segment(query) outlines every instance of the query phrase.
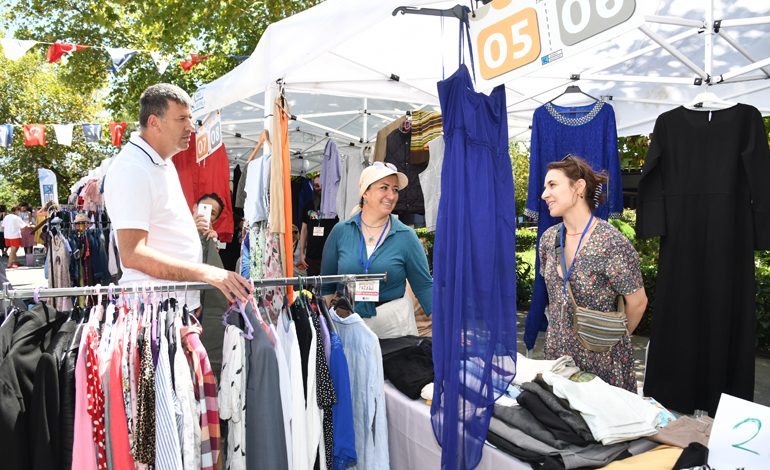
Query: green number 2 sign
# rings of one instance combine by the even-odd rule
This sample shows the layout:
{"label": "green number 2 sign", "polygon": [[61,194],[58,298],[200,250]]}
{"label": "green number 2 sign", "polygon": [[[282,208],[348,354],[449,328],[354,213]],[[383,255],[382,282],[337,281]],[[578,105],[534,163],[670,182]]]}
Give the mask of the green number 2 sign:
{"label": "green number 2 sign", "polygon": [[748,439],[742,442],[736,444],[732,444],[732,447],[752,453],[756,455],[760,455],[759,452],[750,449],[742,446],[752,440],[758,435],[760,431],[762,426],[762,422],[758,419],[754,418],[748,418],[736,424],[732,429],[736,429],[746,423],[754,423],[756,426],[756,432]]}

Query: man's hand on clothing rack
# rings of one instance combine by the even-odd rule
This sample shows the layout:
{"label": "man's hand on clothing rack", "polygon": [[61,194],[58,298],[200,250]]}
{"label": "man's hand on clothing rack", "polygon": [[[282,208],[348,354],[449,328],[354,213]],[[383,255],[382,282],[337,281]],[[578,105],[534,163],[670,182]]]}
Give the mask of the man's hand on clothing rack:
{"label": "man's hand on clothing rack", "polygon": [[246,301],[253,292],[252,286],[250,282],[235,272],[229,271],[217,267],[206,265],[202,265],[206,267],[204,270],[202,281],[218,288],[230,302],[234,301],[236,298],[242,301]]}

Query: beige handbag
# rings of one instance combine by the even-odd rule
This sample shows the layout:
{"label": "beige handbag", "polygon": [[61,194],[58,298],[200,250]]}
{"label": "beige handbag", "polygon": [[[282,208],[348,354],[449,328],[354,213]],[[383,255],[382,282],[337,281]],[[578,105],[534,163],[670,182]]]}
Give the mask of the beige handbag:
{"label": "beige handbag", "polygon": [[[573,328],[581,345],[588,350],[594,352],[607,352],[624,337],[628,336],[627,321],[624,298],[621,294],[617,296],[617,311],[605,312],[578,306],[575,301],[570,284],[567,281],[567,290],[570,302],[574,308],[573,321]],[[561,252],[561,245],[556,245],[557,259],[562,259]],[[566,268],[562,262],[562,272],[566,273]]]}

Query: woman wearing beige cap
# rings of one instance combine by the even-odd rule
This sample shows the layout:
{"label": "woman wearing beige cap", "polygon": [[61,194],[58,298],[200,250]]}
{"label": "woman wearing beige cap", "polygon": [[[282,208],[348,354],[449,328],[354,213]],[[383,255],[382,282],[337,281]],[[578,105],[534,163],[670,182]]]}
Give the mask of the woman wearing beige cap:
{"label": "woman wearing beige cap", "polygon": [[[430,315],[432,311],[432,278],[429,271],[426,254],[415,232],[390,214],[398,203],[399,191],[408,186],[408,178],[391,164],[376,162],[362,171],[359,181],[360,205],[354,209],[353,216],[346,221],[338,223],[332,230],[324,248],[321,270],[322,275],[377,273],[387,273],[387,282],[380,282],[379,302],[355,302],[355,310],[380,338],[403,336],[409,334],[417,334],[412,301],[408,296],[404,299],[407,278],[426,315]],[[324,287],[323,294],[334,294],[334,285]],[[344,286],[340,285],[336,288],[341,292]]]}

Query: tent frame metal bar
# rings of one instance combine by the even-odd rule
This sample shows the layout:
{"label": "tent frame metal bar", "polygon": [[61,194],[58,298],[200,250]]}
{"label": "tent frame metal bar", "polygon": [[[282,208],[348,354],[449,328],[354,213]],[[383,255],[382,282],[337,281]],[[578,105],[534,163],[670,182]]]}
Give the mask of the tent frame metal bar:
{"label": "tent frame metal bar", "polygon": [[761,17],[758,17],[742,19],[727,19],[721,21],[721,26],[724,27],[747,26],[757,25],[764,24],[770,24],[770,16],[765,16]]}
{"label": "tent frame metal bar", "polygon": [[[751,62],[756,62],[756,59],[744,48],[728,33],[725,31],[720,29],[717,36],[724,40],[743,56]],[[762,67],[764,68],[760,68],[767,78],[770,78],[770,69]]]}
{"label": "tent frame metal bar", "polygon": [[641,31],[673,56],[694,72],[704,80],[708,80],[709,76],[706,72],[680,51],[668,42],[664,37],[653,31],[647,25],[643,25],[638,28]]}
{"label": "tent frame metal bar", "polygon": [[[643,48],[623,56],[617,59],[609,61],[596,67],[586,70],[585,73],[590,74],[598,72],[661,48],[659,44],[652,44]],[[519,100],[508,105],[508,110],[518,104],[534,98],[550,91],[558,89],[575,82],[570,79],[563,82],[558,85],[542,89],[526,95]],[[692,36],[698,34],[698,30],[694,29],[689,30],[679,33],[668,38],[668,42],[677,42]]]}
{"label": "tent frame metal bar", "polygon": [[[726,101],[733,99],[741,95],[745,95],[761,91],[770,88],[770,84],[765,84],[765,85],[749,91],[743,90],[730,95],[726,96],[722,98]],[[653,117],[645,119],[630,123],[618,128],[618,131],[634,127],[639,125],[648,123],[656,120],[658,116]],[[679,103],[675,105],[681,105],[685,103]]]}

